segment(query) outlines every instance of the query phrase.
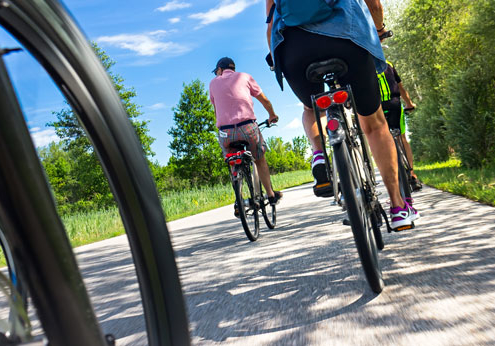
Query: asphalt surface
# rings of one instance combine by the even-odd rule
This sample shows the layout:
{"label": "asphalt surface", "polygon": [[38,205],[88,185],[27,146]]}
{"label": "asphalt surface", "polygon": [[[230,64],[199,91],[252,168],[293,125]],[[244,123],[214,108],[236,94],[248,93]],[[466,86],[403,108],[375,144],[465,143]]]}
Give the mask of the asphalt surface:
{"label": "asphalt surface", "polygon": [[[397,234],[384,232],[385,249],[379,255],[386,286],[381,294],[375,295],[368,286],[361,268],[350,228],[342,224],[344,213],[327,199],[314,198],[310,184],[284,191],[284,197],[278,207],[278,224],[275,230],[268,230],[262,222],[262,232],[257,242],[248,242],[239,220],[234,218],[232,205],[169,223],[188,310],[192,343],[200,345],[495,345],[495,208],[484,205],[427,187],[415,194],[415,205],[421,214],[415,229]],[[146,345],[143,320],[133,266],[125,236],[77,248],[78,258],[96,310],[105,332],[114,334],[118,339],[117,345]]]}

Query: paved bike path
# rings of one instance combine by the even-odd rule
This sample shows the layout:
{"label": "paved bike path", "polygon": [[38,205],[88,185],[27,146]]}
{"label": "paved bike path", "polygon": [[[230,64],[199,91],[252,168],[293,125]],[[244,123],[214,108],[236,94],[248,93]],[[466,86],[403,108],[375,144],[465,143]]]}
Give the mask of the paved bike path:
{"label": "paved bike path", "polygon": [[[422,216],[415,229],[397,234],[384,234],[385,247],[380,256],[386,287],[380,295],[373,294],[365,281],[349,227],[342,225],[344,213],[327,199],[320,199],[313,196],[310,184],[286,190],[278,209],[278,225],[274,231],[263,226],[259,240],[252,243],[247,240],[239,220],[234,218],[232,205],[169,223],[187,304],[192,341],[196,345],[403,345],[494,345],[495,336],[495,208],[484,205],[428,187],[414,194],[415,203]],[[136,285],[132,275],[132,265],[129,257],[116,257],[126,249],[125,236],[91,246],[78,249],[80,260],[86,268],[83,273],[93,292],[97,311],[105,328],[122,338],[118,345],[144,345]],[[100,253],[102,247],[110,250],[109,254]]]}

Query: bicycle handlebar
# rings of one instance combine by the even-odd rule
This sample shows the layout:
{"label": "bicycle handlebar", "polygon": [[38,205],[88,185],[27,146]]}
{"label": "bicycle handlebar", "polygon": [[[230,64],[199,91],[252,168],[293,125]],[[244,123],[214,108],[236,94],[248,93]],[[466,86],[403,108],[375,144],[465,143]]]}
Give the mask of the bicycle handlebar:
{"label": "bicycle handlebar", "polygon": [[269,119],[265,119],[267,120],[262,121],[264,122],[258,123],[258,127],[263,128],[269,128],[273,126],[277,126],[275,122],[271,123],[270,124]]}
{"label": "bicycle handlebar", "polygon": [[393,36],[393,32],[392,30],[388,30],[389,31],[385,31],[383,34],[379,35],[379,39],[382,40]]}
{"label": "bicycle handlebar", "polygon": [[409,114],[415,110],[417,108],[413,107],[411,108],[404,108],[404,112],[407,114]]}

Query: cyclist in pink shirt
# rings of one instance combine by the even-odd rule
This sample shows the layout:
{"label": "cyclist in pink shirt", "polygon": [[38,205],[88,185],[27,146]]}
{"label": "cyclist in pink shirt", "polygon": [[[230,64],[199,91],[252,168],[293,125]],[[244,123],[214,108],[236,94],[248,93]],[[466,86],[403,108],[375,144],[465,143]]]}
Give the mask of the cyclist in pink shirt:
{"label": "cyclist in pink shirt", "polygon": [[219,130],[218,140],[224,154],[236,151],[228,146],[232,142],[242,140],[249,142],[248,150],[252,153],[262,183],[266,191],[271,204],[276,204],[282,196],[281,191],[274,191],[271,184],[269,169],[265,158],[266,144],[257,125],[253,107],[252,97],[256,98],[269,113],[269,123],[278,122],[278,117],[274,111],[271,103],[266,97],[257,83],[249,74],[235,71],[235,63],[231,58],[225,57],[218,61],[213,72],[217,76],[209,83],[210,99],[214,107],[216,116],[216,125]]}

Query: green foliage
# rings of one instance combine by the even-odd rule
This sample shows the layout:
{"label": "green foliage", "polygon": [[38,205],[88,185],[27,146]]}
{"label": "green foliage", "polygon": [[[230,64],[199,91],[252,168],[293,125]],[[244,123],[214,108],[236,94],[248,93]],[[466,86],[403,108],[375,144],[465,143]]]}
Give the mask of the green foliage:
{"label": "green foliage", "polygon": [[284,143],[281,137],[269,137],[266,141],[268,149],[265,155],[271,173],[279,173],[296,170],[309,169],[309,161],[304,158],[309,144],[306,137],[295,137],[291,143]]}
{"label": "green foliage", "polygon": [[[88,209],[95,209],[107,208],[115,204],[107,181],[95,152],[78,121],[76,115],[69,107],[56,113],[57,120],[46,125],[54,127],[56,134],[63,140],[58,144],[52,144],[40,150],[40,156],[60,210],[63,213],[70,213]],[[154,155],[150,147],[154,139],[148,135],[148,122],[137,119],[142,115],[137,105],[131,101],[136,95],[135,90],[124,86],[122,77],[112,74],[110,69],[116,63],[102,50],[93,43],[93,48],[113,81],[125,109],[142,145],[144,155]]]}
{"label": "green foliage", "polygon": [[204,86],[198,79],[184,86],[178,105],[173,108],[175,124],[168,132],[173,138],[169,146],[172,152],[172,156],[168,164],[173,167],[175,175],[187,180],[194,185],[212,184],[228,180],[228,172],[217,139],[217,129],[215,125],[215,114]]}
{"label": "green foliage", "polygon": [[472,167],[490,164],[495,161],[495,87],[495,0],[470,1],[466,0],[410,0],[402,13],[390,12],[395,17],[392,21],[395,38],[388,43],[392,47],[385,51],[389,59],[394,61],[410,94],[418,102],[418,108],[409,123],[412,139],[411,144],[416,157],[429,161],[446,160],[451,153],[456,152],[464,165]]}
{"label": "green foliage", "polygon": [[468,198],[495,206],[495,163],[481,168],[466,168],[461,166],[461,161],[453,158],[448,161],[429,164],[416,163],[415,167],[415,171],[424,183],[433,187],[459,195],[464,196]]}

